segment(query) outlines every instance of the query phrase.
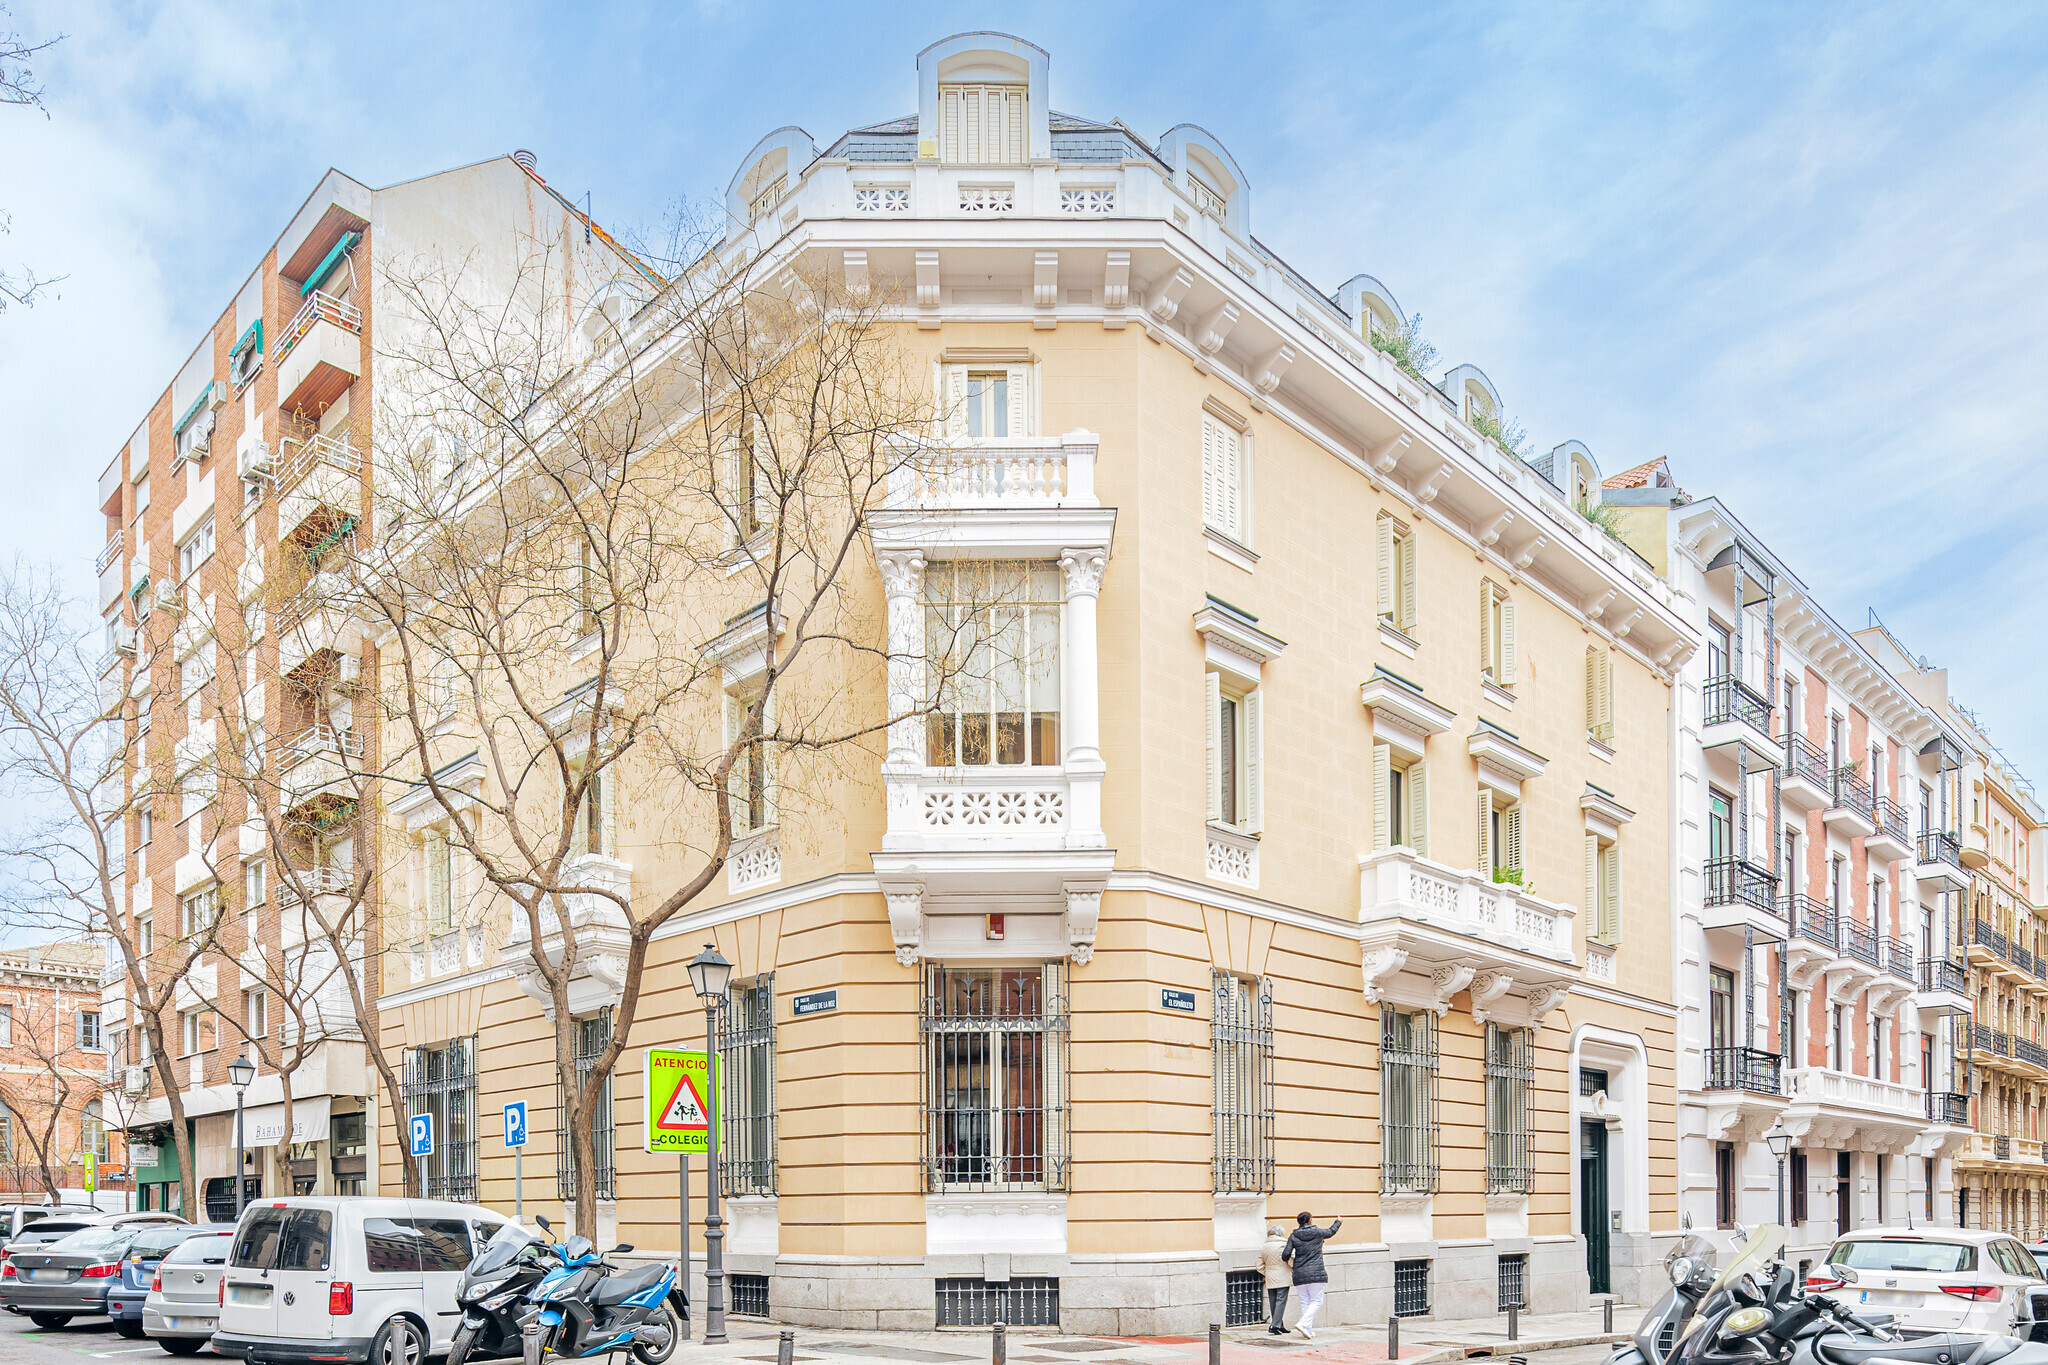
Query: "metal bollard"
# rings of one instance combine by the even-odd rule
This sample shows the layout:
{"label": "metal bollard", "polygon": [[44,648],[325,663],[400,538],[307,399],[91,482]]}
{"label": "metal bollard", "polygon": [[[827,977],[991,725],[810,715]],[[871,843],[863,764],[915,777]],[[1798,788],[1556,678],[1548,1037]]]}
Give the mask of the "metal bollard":
{"label": "metal bollard", "polygon": [[992,1365],[1006,1365],[1007,1358],[1006,1325],[1000,1318],[992,1326]]}
{"label": "metal bollard", "polygon": [[793,1329],[783,1329],[780,1334],[777,1359],[779,1365],[793,1365],[794,1347],[794,1334]]}
{"label": "metal bollard", "polygon": [[1400,1352],[1400,1318],[1396,1316],[1391,1316],[1388,1321],[1387,1330],[1387,1357],[1389,1361],[1397,1360]]}
{"label": "metal bollard", "polygon": [[1209,1365],[1221,1365],[1222,1343],[1222,1329],[1220,1324],[1212,1322],[1209,1327],[1208,1346],[1208,1359]]}
{"label": "metal bollard", "polygon": [[1518,1340],[1519,1315],[1520,1309],[1517,1304],[1510,1304],[1507,1310],[1508,1318],[1507,1341],[1513,1342]]}
{"label": "metal bollard", "polygon": [[1614,1332],[1614,1299],[1610,1296],[1603,1302],[1603,1333],[1610,1335]]}

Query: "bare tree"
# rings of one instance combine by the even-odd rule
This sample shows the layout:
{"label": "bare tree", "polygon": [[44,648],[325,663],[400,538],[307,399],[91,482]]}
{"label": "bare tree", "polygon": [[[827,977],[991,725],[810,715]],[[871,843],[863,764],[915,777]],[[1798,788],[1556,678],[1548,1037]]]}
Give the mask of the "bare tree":
{"label": "bare tree", "polygon": [[[42,111],[46,119],[50,116],[43,102],[43,90],[31,64],[65,35],[61,35],[37,42],[10,28],[0,29],[0,104]],[[0,270],[0,313],[4,313],[10,303],[32,308],[41,293],[64,277],[39,277],[25,266],[18,276]],[[10,230],[11,215],[0,209],[0,235]],[[0,19],[8,18],[9,10],[0,5]]]}
{"label": "bare tree", "polygon": [[98,1093],[81,1068],[63,1012],[39,991],[18,996],[13,1000],[12,1047],[17,1063],[0,1069],[0,1111],[10,1115],[15,1152],[12,1157],[18,1171],[31,1170],[52,1202],[59,1201],[63,1176],[70,1164],[69,1135],[80,1131],[85,1104]]}
{"label": "bare tree", "polygon": [[[797,811],[831,809],[862,756],[871,775],[888,726],[928,704],[926,697],[880,700],[889,644],[864,543],[871,519],[924,472],[934,403],[923,370],[898,352],[884,292],[789,270],[697,268],[648,298],[613,298],[568,329],[549,257],[529,257],[509,292],[442,264],[388,267],[383,329],[400,383],[379,392],[375,537],[327,569],[326,589],[378,638],[382,784],[410,813],[385,881],[432,907],[450,902],[436,878],[467,879],[469,913],[500,907],[529,989],[546,999],[565,1093],[577,1230],[595,1235],[597,1104],[629,1041],[652,937],[712,889],[740,839]],[[581,1058],[571,988],[595,975],[617,991],[610,1037]],[[662,865],[658,882],[618,860],[629,844]]]}
{"label": "bare tree", "polygon": [[136,1060],[154,1065],[167,1101],[186,1211],[196,1210],[193,1153],[175,1061],[178,986],[217,944],[218,901],[131,915],[126,882],[131,828],[137,852],[175,801],[196,842],[209,848],[220,833],[222,812],[198,766],[181,772],[173,719],[152,728],[148,710],[131,701],[120,653],[156,676],[175,668],[203,711],[210,655],[200,646],[180,656],[180,637],[162,612],[138,631],[112,625],[105,658],[88,656],[84,610],[64,597],[53,574],[16,565],[0,574],[0,780],[11,784],[26,817],[0,843],[0,860],[18,889],[25,917],[64,931],[104,935],[127,983],[127,1004],[141,1039]]}

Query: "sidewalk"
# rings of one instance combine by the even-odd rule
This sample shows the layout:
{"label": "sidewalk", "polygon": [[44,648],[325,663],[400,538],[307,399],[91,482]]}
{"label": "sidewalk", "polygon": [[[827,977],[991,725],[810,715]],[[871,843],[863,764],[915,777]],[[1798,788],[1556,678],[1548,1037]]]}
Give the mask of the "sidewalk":
{"label": "sidewalk", "polygon": [[[1625,1341],[1641,1310],[1617,1304],[1614,1334],[1604,1334],[1601,1310],[1521,1315],[1517,1341],[1507,1341],[1507,1315],[1461,1320],[1410,1319],[1402,1323],[1399,1361],[1404,1365],[1427,1365],[1479,1356],[1520,1354],[1579,1345]],[[867,1332],[795,1327],[795,1362],[803,1365],[982,1365],[991,1359],[992,1334],[986,1330],[931,1332]],[[1206,1337],[1112,1338],[1018,1330],[1007,1334],[1007,1361],[1016,1365],[1206,1365]],[[1222,1365],[1383,1365],[1387,1360],[1385,1326],[1330,1326],[1310,1341],[1293,1332],[1273,1338],[1257,1326],[1228,1329],[1223,1335]],[[747,1319],[728,1323],[729,1344],[711,1348],[691,1341],[672,1365],[701,1361],[775,1365],[781,1326]]]}

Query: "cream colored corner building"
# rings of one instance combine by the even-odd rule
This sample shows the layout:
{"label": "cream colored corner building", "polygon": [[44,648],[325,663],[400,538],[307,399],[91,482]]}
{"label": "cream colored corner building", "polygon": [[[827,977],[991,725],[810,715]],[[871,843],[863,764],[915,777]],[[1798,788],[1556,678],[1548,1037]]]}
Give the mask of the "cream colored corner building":
{"label": "cream colored corner building", "polygon": [[[1258,1314],[1257,1255],[1268,1220],[1340,1218],[1325,1323],[1461,1316],[1655,1294],[1676,1220],[1671,771],[1673,677],[1700,644],[1667,583],[1574,508],[1574,495],[1495,445],[1500,398],[1471,365],[1429,382],[1384,351],[1406,320],[1388,289],[1360,274],[1326,297],[1256,240],[1249,178],[1221,144],[1191,123],[1146,142],[1120,125],[1052,113],[1049,55],[1006,35],[968,34],[917,55],[916,113],[819,144],[799,128],[776,129],[744,156],[728,190],[726,259],[752,252],[902,289],[902,341],[928,362],[955,439],[954,477],[900,497],[875,521],[864,587],[901,647],[890,689],[919,696],[922,618],[963,561],[999,564],[1058,660],[935,722],[902,726],[831,811],[761,812],[716,889],[656,942],[631,1046],[697,1043],[704,1015],[683,968],[708,940],[738,965],[726,1036],[727,1265],[735,1310],[842,1328],[1056,1322],[1072,1332],[1168,1333]],[[558,1208],[560,1089],[528,942],[488,909],[433,936],[383,945],[382,1039],[405,1054],[405,1094],[364,1099],[438,1117],[426,1192],[511,1207],[514,1167],[498,1118],[505,1103],[528,1103],[527,1207]],[[598,1175],[602,1235],[674,1254],[677,1165],[641,1152],[641,1079],[632,1065],[616,1075]],[[571,992],[584,1053],[602,1046],[623,981],[623,927],[587,905],[569,916],[585,965]],[[679,874],[636,842],[626,789],[576,871],[652,902]],[[568,316],[631,308],[647,289],[615,262],[591,262]],[[738,692],[759,644],[746,620],[715,645]],[[406,921],[414,891],[396,866],[383,877],[388,924]],[[395,1189],[398,1158],[373,1150],[362,1189]],[[390,817],[422,835],[431,813],[393,798]]]}
{"label": "cream colored corner building", "polygon": [[[1074,1332],[1192,1331],[1242,1305],[1268,1219],[1340,1218],[1326,1321],[1380,1321],[1399,1308],[1445,1316],[1584,1302],[1590,1286],[1639,1300],[1674,1227],[1669,746],[1672,671],[1698,643],[1654,575],[1469,424],[1500,411],[1484,375],[1460,366],[1438,388],[1400,371],[1370,341],[1403,318],[1388,290],[1362,275],[1326,298],[1254,239],[1249,183],[1224,147],[1190,124],[1147,144],[1119,126],[1051,113],[1048,54],[1007,36],[962,35],[917,57],[918,113],[819,145],[793,127],[763,138],[732,179],[727,253],[777,253],[858,280],[902,281],[905,342],[926,357],[955,422],[960,478],[875,520],[871,591],[910,654],[956,560],[1002,560],[1058,643],[1058,663],[948,725],[905,725],[837,817],[751,833],[719,890],[656,945],[633,1045],[702,1038],[684,963],[710,940],[737,964],[727,1138],[735,1305],[786,1320],[843,1327],[1055,1320]],[[500,1106],[523,1098],[534,1112],[526,1191],[557,1166],[556,1082],[523,940],[478,971],[456,946],[424,941],[381,1002],[387,1039],[477,1068],[429,1101],[466,1113],[483,1200],[509,1203],[513,1161],[499,1139]],[[643,1249],[674,1245],[676,1165],[640,1152],[640,1079],[617,1076],[600,1223]],[[595,912],[577,921],[590,967],[576,991],[594,1049],[619,988],[619,932]],[[588,865],[654,897],[667,874],[624,836]],[[746,640],[733,639],[730,683],[744,688]],[[917,666],[905,661],[890,686],[917,694]]]}

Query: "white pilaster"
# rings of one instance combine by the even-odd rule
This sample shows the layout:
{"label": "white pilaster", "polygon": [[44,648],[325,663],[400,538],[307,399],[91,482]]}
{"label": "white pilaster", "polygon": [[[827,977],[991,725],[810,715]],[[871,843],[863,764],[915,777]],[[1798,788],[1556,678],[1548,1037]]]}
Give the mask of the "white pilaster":
{"label": "white pilaster", "polygon": [[1097,848],[1106,846],[1106,836],[1102,828],[1101,789],[1105,767],[1100,750],[1097,603],[1108,554],[1103,548],[1066,549],[1058,559],[1064,575],[1066,616],[1062,706],[1067,739],[1064,758],[1071,812],[1067,842],[1070,848]]}
{"label": "white pilaster", "polygon": [[921,589],[925,559],[915,550],[878,551],[877,560],[883,579],[887,605],[889,702],[890,726],[886,768],[913,769],[923,763],[922,720],[919,711],[925,699]]}

